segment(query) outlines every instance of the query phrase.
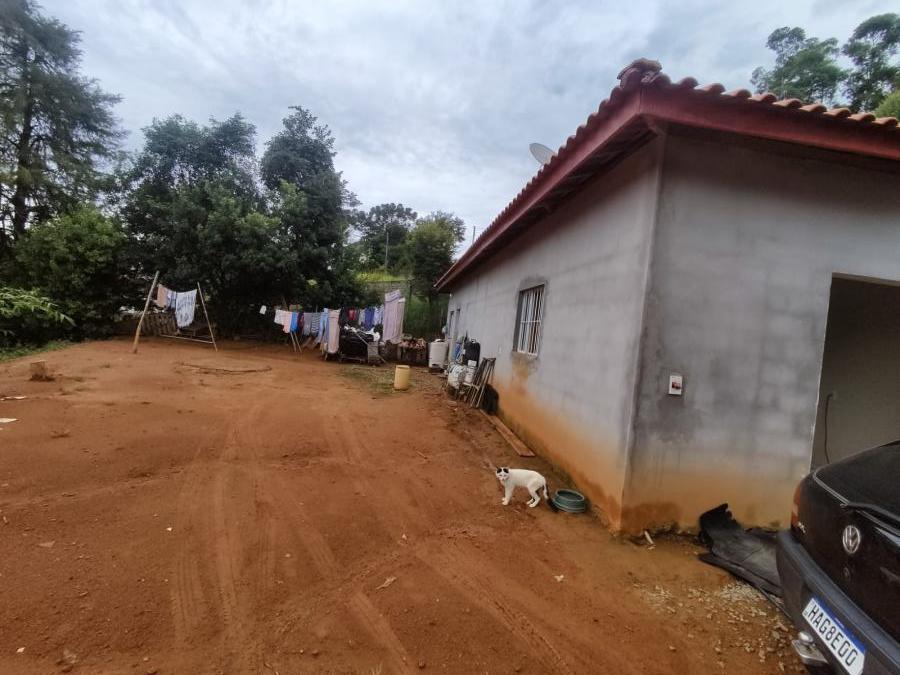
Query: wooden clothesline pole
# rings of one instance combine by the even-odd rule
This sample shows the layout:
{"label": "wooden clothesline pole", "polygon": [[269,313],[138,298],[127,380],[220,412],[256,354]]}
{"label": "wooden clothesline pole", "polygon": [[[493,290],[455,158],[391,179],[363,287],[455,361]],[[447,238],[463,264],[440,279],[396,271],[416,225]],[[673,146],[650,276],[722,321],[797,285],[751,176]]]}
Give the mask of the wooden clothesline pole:
{"label": "wooden clothesline pole", "polygon": [[197,286],[198,292],[204,312],[210,335],[214,349],[216,352],[218,351],[213,331],[206,306],[205,302],[199,282],[198,281]]}
{"label": "wooden clothesline pole", "polygon": [[155,274],[146,298],[144,307],[137,326],[136,328],[132,352],[137,354],[138,348],[138,344],[144,319],[149,307],[150,300],[154,289],[156,287],[159,275],[159,269],[155,273]]}

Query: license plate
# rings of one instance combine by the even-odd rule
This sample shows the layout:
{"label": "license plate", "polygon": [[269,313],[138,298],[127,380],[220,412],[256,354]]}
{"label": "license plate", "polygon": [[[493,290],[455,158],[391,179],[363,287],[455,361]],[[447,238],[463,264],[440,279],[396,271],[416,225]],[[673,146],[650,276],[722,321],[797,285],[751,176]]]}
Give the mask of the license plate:
{"label": "license plate", "polygon": [[815,598],[811,598],[803,611],[803,616],[819,639],[850,675],[861,675],[864,666],[865,650],[856,638]]}

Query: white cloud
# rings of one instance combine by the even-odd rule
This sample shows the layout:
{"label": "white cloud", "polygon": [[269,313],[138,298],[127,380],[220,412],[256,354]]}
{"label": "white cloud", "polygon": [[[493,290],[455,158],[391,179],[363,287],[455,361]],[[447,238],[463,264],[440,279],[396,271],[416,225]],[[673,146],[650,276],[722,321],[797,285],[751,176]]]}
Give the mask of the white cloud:
{"label": "white cloud", "polygon": [[261,144],[276,130],[290,105],[304,105],[331,127],[336,138],[337,165],[365,205],[398,200],[422,213],[437,209],[455,211],[470,225],[486,226],[538,168],[526,147],[535,140],[556,148],[593,111],[615,83],[616,72],[639,55],[659,59],[672,78],[693,75],[703,82],[719,81],[731,88],[747,86],[752,68],[772,60],[764,45],[768,32],[781,25],[803,25],[811,36],[845,38],[861,20],[882,10],[874,0],[851,3],[828,0],[761,0],[751,3],[637,1],[631,2],[445,2],[417,0],[386,2],[299,2],[288,0],[43,0],[44,11],[83,33],[84,70],[107,90],[124,96],[118,110],[133,148],[141,145],[140,129],[156,118],[178,113],[200,121],[241,111],[257,127]]}

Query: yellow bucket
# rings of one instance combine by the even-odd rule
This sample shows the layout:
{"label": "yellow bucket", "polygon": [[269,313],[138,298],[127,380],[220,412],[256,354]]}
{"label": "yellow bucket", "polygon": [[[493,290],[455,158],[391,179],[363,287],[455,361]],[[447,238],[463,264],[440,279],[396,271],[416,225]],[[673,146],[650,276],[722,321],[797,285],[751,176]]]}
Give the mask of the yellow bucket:
{"label": "yellow bucket", "polygon": [[394,389],[400,391],[409,389],[410,373],[410,367],[407,365],[397,365],[395,369],[394,385]]}

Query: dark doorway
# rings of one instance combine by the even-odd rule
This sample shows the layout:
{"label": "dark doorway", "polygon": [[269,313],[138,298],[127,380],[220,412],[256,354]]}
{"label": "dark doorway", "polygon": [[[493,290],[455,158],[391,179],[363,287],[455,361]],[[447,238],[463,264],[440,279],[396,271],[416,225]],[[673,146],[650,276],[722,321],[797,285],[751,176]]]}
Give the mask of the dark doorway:
{"label": "dark doorway", "polygon": [[813,468],[829,463],[873,446],[900,439],[900,287],[883,283],[835,277],[831,289],[814,437],[812,464]]}

